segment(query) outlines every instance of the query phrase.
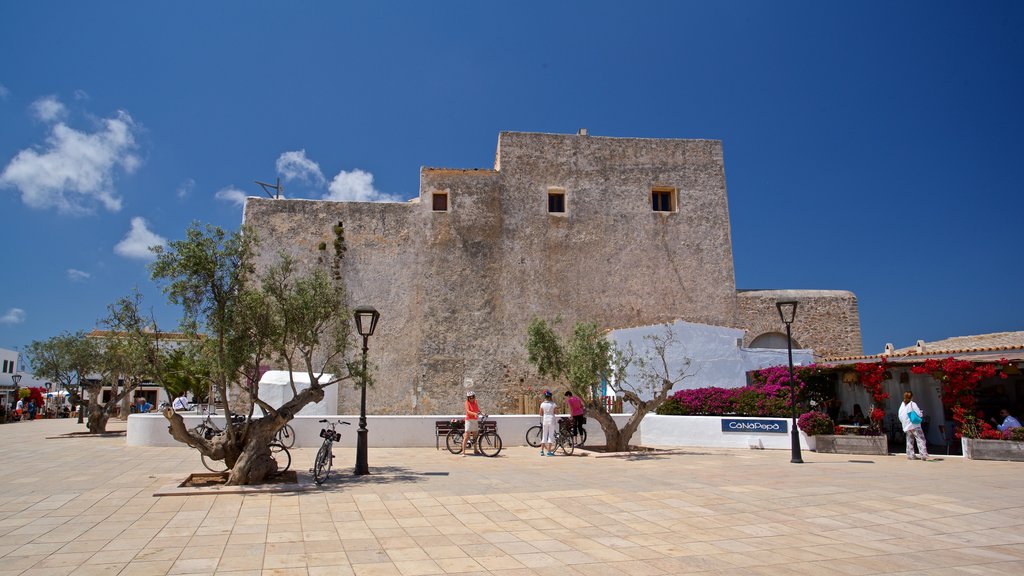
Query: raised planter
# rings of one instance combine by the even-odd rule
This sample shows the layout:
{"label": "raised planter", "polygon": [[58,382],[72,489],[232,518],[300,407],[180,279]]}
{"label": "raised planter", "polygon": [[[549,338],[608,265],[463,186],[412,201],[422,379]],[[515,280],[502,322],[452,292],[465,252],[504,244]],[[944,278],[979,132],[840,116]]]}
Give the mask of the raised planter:
{"label": "raised planter", "polygon": [[817,435],[815,443],[816,453],[832,453],[878,455],[888,455],[887,437],[883,436],[831,435]]}
{"label": "raised planter", "polygon": [[1013,441],[980,439],[961,438],[964,457],[968,459],[983,460],[1024,461],[1024,442],[1017,442]]}

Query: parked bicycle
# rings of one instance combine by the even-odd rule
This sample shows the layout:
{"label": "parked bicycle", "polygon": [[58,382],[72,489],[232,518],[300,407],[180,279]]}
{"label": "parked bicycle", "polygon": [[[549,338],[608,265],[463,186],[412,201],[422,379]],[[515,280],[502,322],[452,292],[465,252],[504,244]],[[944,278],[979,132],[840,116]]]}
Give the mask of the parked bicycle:
{"label": "parked bicycle", "polygon": [[[579,433],[572,433],[572,418],[559,418],[559,425],[562,426],[564,421],[570,422],[567,434],[571,436],[572,442],[574,446],[580,446],[586,443],[587,433],[582,427]],[[526,436],[526,440],[529,446],[536,448],[540,446],[542,435],[542,425],[538,424],[527,429]]]}
{"label": "parked bicycle", "polygon": [[[479,452],[488,457],[496,457],[502,448],[502,440],[495,430],[485,430],[485,424],[487,420],[487,415],[480,415],[478,420],[479,430],[475,437],[468,440],[466,444],[466,450],[472,449]],[[465,432],[463,420],[462,426],[451,429],[446,437],[446,448],[453,454],[462,454],[462,445]]]}
{"label": "parked bicycle", "polygon": [[341,434],[335,430],[337,424],[351,425],[346,421],[341,421],[331,422],[322,418],[319,422],[328,424],[328,427],[322,428],[320,432],[320,437],[324,439],[322,444],[315,458],[313,467],[310,471],[313,475],[316,485],[322,485],[329,477],[334,457],[333,452],[333,443],[341,441]]}

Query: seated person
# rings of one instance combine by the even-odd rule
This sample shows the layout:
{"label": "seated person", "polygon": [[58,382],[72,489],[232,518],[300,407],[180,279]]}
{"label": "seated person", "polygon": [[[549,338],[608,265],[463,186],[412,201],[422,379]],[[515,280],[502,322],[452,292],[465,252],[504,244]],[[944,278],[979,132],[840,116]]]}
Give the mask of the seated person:
{"label": "seated person", "polygon": [[132,411],[136,413],[149,413],[152,409],[152,404],[148,403],[144,396],[139,396],[135,398],[135,402],[132,407]]}
{"label": "seated person", "polygon": [[852,424],[859,425],[863,425],[867,424],[867,419],[863,413],[862,408],[860,404],[854,404],[853,409],[853,413],[851,419]]}
{"label": "seated person", "polygon": [[998,423],[994,417],[989,420],[996,425],[996,427],[1001,433],[1012,428],[1021,427],[1021,423],[1016,418],[1009,414],[1008,409],[1004,408],[999,410],[999,415],[1002,419],[1002,423]]}
{"label": "seated person", "polygon": [[182,391],[175,399],[172,405],[172,409],[177,412],[190,410],[189,403],[186,396],[187,392]]}

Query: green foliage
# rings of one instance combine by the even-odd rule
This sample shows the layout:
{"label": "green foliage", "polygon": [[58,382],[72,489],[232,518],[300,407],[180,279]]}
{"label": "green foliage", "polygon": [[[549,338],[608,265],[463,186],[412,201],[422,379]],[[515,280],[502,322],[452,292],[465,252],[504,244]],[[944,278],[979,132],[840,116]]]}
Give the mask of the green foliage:
{"label": "green foliage", "polygon": [[155,281],[163,283],[163,290],[171,303],[181,305],[183,309],[182,330],[197,339],[201,331],[209,337],[210,344],[201,348],[206,356],[204,365],[222,397],[226,396],[228,384],[240,373],[248,372],[243,368],[253,356],[252,347],[261,345],[260,341],[252,342],[253,332],[245,329],[247,308],[242,305],[250,299],[245,286],[247,278],[255,272],[250,259],[257,239],[251,234],[240,232],[228,234],[219,227],[194,223],[186,230],[186,239],[169,241],[166,248],[154,248],[157,258],[150,266],[151,276]]}
{"label": "green foliage", "polygon": [[33,341],[26,349],[34,375],[53,382],[57,385],[63,384],[67,389],[74,389],[81,378],[100,370],[100,349],[96,341],[86,338],[85,333],[80,331],[73,334],[66,332],[42,341]]}
{"label": "green foliage", "polygon": [[528,338],[527,345],[528,361],[537,367],[539,374],[543,377],[560,378],[563,374],[563,368],[562,363],[564,354],[559,336],[554,332],[554,327],[561,322],[561,318],[557,317],[552,322],[536,317],[531,320],[527,330]]}
{"label": "green foliage", "polygon": [[660,415],[689,415],[691,412],[686,406],[674,398],[670,397],[663,402],[656,410],[656,413]]}
{"label": "green foliage", "polygon": [[566,367],[565,374],[571,389],[575,394],[587,397],[594,397],[596,388],[603,378],[607,378],[612,359],[612,343],[604,337],[596,323],[577,323],[574,327],[573,334],[568,347],[565,362]]}
{"label": "green foliage", "polygon": [[739,389],[736,398],[736,413],[745,416],[776,417],[788,415],[791,411],[788,397],[784,394],[766,394],[762,387],[750,386]]}
{"label": "green foliage", "polygon": [[528,361],[536,366],[541,376],[557,379],[564,378],[573,393],[584,398],[595,398],[595,389],[602,379],[607,377],[614,354],[613,346],[604,336],[596,324],[580,322],[575,325],[571,337],[565,346],[554,329],[562,320],[557,316],[554,321],[549,322],[539,318],[534,318],[528,328],[528,339],[527,343]]}
{"label": "green foliage", "polygon": [[827,414],[817,411],[811,411],[801,415],[798,420],[798,426],[807,436],[826,435],[831,435],[835,433],[835,424]]}
{"label": "green foliage", "polygon": [[160,382],[167,391],[171,398],[177,397],[182,392],[189,392],[195,397],[207,397],[209,393],[208,372],[202,362],[200,352],[192,342],[166,352],[162,352],[163,358],[161,364]]}

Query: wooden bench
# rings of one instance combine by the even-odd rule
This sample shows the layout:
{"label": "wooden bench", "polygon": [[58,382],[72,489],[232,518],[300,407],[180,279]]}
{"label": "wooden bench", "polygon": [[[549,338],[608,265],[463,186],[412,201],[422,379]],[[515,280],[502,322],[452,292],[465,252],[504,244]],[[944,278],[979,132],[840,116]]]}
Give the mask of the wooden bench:
{"label": "wooden bench", "polygon": [[[464,420],[458,419],[453,427],[452,420],[435,420],[435,449],[440,449],[440,437],[446,437],[449,432],[454,429],[462,430],[464,427]],[[488,419],[484,424],[482,431],[497,431],[497,422]]]}

